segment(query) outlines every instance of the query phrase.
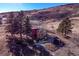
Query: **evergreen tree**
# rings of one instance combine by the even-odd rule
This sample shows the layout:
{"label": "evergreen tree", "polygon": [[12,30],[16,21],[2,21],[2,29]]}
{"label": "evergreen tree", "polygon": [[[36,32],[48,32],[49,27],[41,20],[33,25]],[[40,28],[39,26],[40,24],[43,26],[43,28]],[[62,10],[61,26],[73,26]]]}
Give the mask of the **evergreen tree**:
{"label": "evergreen tree", "polygon": [[17,17],[13,19],[12,26],[12,30],[14,33],[15,34],[19,33],[19,29],[20,29],[19,25],[19,21],[18,21]]}
{"label": "evergreen tree", "polygon": [[14,17],[14,16],[13,12],[10,12],[8,18],[7,16],[8,21],[7,19],[7,24],[13,23],[12,22],[12,21]]}
{"label": "evergreen tree", "polygon": [[13,12],[10,12],[8,19],[8,23],[7,21],[8,24],[6,28],[8,33],[9,32],[10,32],[12,37],[13,37],[14,32],[13,29],[13,19],[14,15],[13,17]]}
{"label": "evergreen tree", "polygon": [[61,33],[65,36],[68,36],[66,35],[72,32],[71,28],[72,30],[72,25],[71,20],[68,19],[70,18],[67,18],[65,19],[60,23],[58,28],[57,31]]}
{"label": "evergreen tree", "polygon": [[24,22],[24,33],[26,34],[26,38],[28,34],[29,36],[31,33],[31,26],[29,17],[27,16]]}
{"label": "evergreen tree", "polygon": [[18,21],[19,21],[18,25],[19,27],[20,39],[22,39],[23,27],[23,23],[24,15],[22,10],[20,13],[19,11],[18,17]]}
{"label": "evergreen tree", "polygon": [[2,18],[0,18],[0,25],[2,25]]}
{"label": "evergreen tree", "polygon": [[14,36],[14,34],[18,33],[19,29],[19,22],[17,17],[14,17],[13,13],[11,12],[8,19],[8,26],[6,27],[8,32],[10,32],[12,37]]}

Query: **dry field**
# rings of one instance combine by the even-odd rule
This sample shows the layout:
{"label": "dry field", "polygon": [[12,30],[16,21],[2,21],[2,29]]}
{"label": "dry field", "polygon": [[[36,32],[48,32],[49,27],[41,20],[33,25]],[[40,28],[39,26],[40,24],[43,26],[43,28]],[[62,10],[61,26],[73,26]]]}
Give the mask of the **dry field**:
{"label": "dry field", "polygon": [[[72,21],[73,25],[73,29],[71,30],[73,30],[73,34],[71,35],[72,39],[66,39],[61,36],[63,35],[61,35],[57,33],[56,34],[56,30],[58,26],[58,24],[61,22],[56,21],[58,22],[54,22],[50,20],[48,21],[42,22],[40,25],[42,28],[48,31],[47,33],[51,36],[53,37],[54,36],[58,36],[56,37],[60,38],[60,40],[64,42],[66,45],[64,47],[57,49],[59,50],[54,51],[50,51],[50,52],[52,55],[61,56],[67,56],[67,55],[71,56],[71,55],[75,56],[79,55],[79,43],[78,45],[79,42],[79,38],[78,40],[79,37],[78,38],[79,31],[79,20],[74,20]],[[9,56],[13,54],[10,52],[9,53],[9,49],[7,47],[7,41],[6,37],[7,33],[5,32],[6,30],[5,29],[5,25],[1,25],[0,28],[0,57],[1,55],[4,56]],[[50,50],[54,50],[53,46],[54,48],[53,44],[52,47],[51,44],[46,44],[47,47],[49,47],[49,46],[53,49],[47,48]],[[74,37],[78,37],[77,39],[72,38]],[[75,34],[74,35],[74,33],[75,33]]]}
{"label": "dry field", "polygon": [[[73,27],[72,31],[74,32],[72,32],[73,34],[69,36],[73,37],[70,39],[66,39],[62,37],[63,36],[57,33],[56,32],[56,28],[57,30],[58,24],[61,22],[55,22],[49,21],[47,24],[47,22],[42,24],[44,25],[43,28],[44,28],[49,31],[50,31],[49,35],[54,36],[56,36],[60,38],[60,40],[62,40],[66,45],[62,48],[59,49],[54,52],[50,52],[54,55],[59,56],[67,56],[67,55],[71,56],[71,55],[75,56],[79,55],[79,43],[78,45],[79,41],[79,35],[78,37],[79,33],[79,20],[73,20],[72,23],[73,23]],[[74,39],[75,36],[77,39]],[[55,32],[54,34],[51,32]],[[77,19],[79,19],[78,16]],[[75,17],[75,19],[76,19],[76,18]]]}

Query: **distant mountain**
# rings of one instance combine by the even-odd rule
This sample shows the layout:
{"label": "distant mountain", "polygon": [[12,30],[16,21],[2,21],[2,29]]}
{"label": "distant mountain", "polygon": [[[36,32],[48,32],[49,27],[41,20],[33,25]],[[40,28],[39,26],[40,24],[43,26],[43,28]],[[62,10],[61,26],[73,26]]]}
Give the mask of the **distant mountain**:
{"label": "distant mountain", "polygon": [[53,7],[41,10],[37,11],[36,13],[32,14],[32,17],[36,19],[40,19],[44,20],[49,19],[58,19],[58,20],[68,16],[75,16],[76,14],[76,17],[79,13],[79,4],[65,4],[67,5],[56,6],[58,7]]}
{"label": "distant mountain", "polygon": [[[79,4],[77,3],[70,3],[72,4],[67,4],[54,7],[47,8],[43,9],[35,10],[24,11],[24,15],[27,16],[27,15],[30,16],[30,19],[35,20],[47,20],[52,19],[61,20],[66,17],[68,16],[72,17],[73,16],[79,16]],[[0,17],[8,17],[8,16],[10,13],[11,12],[7,12],[5,13],[0,13]],[[18,15],[18,12],[14,12],[15,17],[16,15],[17,13]]]}

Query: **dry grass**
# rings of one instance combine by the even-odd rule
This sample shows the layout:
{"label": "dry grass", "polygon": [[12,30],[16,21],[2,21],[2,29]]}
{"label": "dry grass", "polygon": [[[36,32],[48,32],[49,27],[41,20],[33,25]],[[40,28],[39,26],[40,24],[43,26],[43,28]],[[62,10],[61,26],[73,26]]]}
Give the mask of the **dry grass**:
{"label": "dry grass", "polygon": [[[56,30],[58,26],[58,24],[61,22],[53,22],[49,21],[51,22],[45,24],[44,22],[45,27],[46,25],[45,29],[50,31],[49,35],[50,34],[52,37],[53,35],[58,37],[62,40],[61,41],[65,42],[66,46],[64,46],[64,47],[59,49],[54,52],[51,52],[55,54],[54,55],[64,56],[69,55],[75,55],[73,56],[77,55],[78,57],[79,53],[79,46],[78,45],[79,41],[77,41],[79,37],[79,20],[73,20],[72,23],[73,23],[73,27],[72,31],[74,32],[71,32],[77,34],[75,35],[76,39],[72,38],[71,39],[67,39],[63,38],[63,36],[58,34],[58,33],[53,34],[52,31],[55,32],[56,32]],[[71,35],[69,36],[73,37],[75,36]],[[79,19],[79,17],[76,18]],[[49,44],[48,46],[50,47]],[[52,27],[53,25],[53,29]],[[77,37],[78,37],[78,38],[77,39]]]}
{"label": "dry grass", "polygon": [[[64,46],[64,47],[56,50],[56,47],[54,45],[47,43],[45,44],[45,46],[48,50],[50,50],[52,54],[54,54],[54,55],[62,55],[62,56],[66,56],[66,55],[79,55],[79,47],[77,43],[79,43],[78,39],[66,39],[62,37],[61,35],[58,34],[58,33],[56,33],[56,30],[60,22],[52,22],[51,20],[50,21],[44,22],[41,25],[46,30],[50,31],[51,33],[48,32],[50,35],[53,36],[53,35],[59,37],[61,39],[61,41],[65,42],[66,46]],[[10,50],[6,46],[7,45],[7,39],[6,39],[6,35],[7,33],[5,33],[5,29],[4,29],[5,28],[5,25],[4,25],[0,27],[0,55],[4,55],[5,56],[5,55],[12,55],[11,52],[8,52]],[[79,35],[79,20],[74,20],[71,22],[75,25],[73,25],[73,33],[75,33],[76,35]],[[72,37],[75,37],[72,35]],[[54,32],[54,34],[52,32]],[[56,51],[55,50],[56,50]]]}
{"label": "dry grass", "polygon": [[8,52],[9,50],[7,47],[7,42],[5,30],[4,31],[5,26],[1,26],[0,29],[0,55],[3,56],[7,56],[11,54]]}

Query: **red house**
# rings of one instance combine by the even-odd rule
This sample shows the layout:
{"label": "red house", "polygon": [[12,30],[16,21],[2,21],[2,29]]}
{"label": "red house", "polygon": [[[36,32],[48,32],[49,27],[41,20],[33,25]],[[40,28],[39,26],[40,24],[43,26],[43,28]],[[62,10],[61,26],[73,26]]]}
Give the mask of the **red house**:
{"label": "red house", "polygon": [[38,34],[38,29],[32,29],[32,37],[33,39],[37,39],[37,34],[38,36],[37,32]]}

